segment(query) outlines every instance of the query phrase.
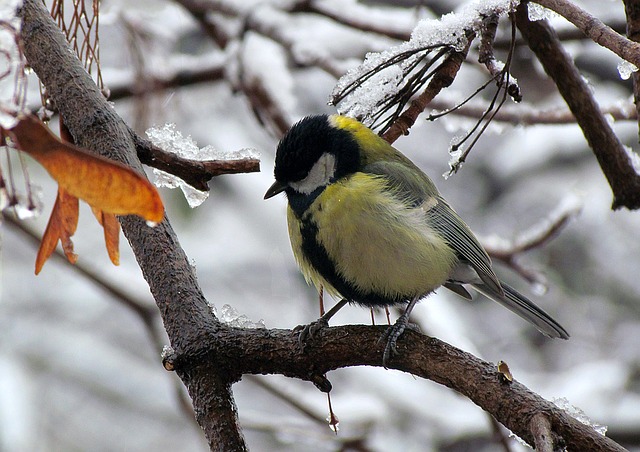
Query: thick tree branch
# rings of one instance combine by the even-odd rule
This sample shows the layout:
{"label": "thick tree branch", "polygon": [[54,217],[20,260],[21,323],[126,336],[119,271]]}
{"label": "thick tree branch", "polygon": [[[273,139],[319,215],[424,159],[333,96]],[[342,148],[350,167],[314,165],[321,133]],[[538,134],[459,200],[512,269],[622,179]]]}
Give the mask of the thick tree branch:
{"label": "thick tree branch", "polygon": [[[37,0],[25,0],[19,10],[22,21],[22,34],[25,56],[53,99],[78,145],[129,165],[142,173],[142,168],[135,151],[135,144],[126,125],[107,102],[73,53],[69,49],[64,37],[52,20],[42,3]],[[143,220],[137,217],[120,217],[123,230],[132,248],[160,311],[167,333],[175,350],[187,349],[200,330],[216,328],[218,322],[210,310],[198,284],[192,268],[167,219],[152,229]],[[230,383],[219,374],[192,369],[190,373],[179,373],[192,398],[198,422],[203,429],[212,450],[245,450],[246,445],[238,424]]]}
{"label": "thick tree branch", "polygon": [[[534,416],[541,413],[549,420],[551,431],[563,439],[568,450],[623,451],[615,442],[576,420],[559,407],[537,395],[515,380],[511,383],[505,381],[495,364],[484,361],[439,340],[408,330],[398,341],[399,354],[391,360],[389,367],[431,380],[457,391],[494,416],[505,426],[530,444],[536,444],[531,425]],[[310,341],[307,352],[301,353],[298,342],[298,333],[290,330],[222,328],[198,340],[199,348],[186,355],[174,354],[167,359],[177,369],[187,373],[192,366],[215,368],[225,365],[225,372],[238,378],[243,374],[266,374],[275,373],[306,380],[338,368],[363,365],[382,366],[383,345],[378,341],[387,326],[350,325],[323,329]]]}
{"label": "thick tree branch", "polygon": [[556,34],[546,21],[529,22],[526,2],[518,6],[516,16],[517,26],[542,64],[546,72],[554,81],[581,128],[602,169],[612,189],[614,197],[612,208],[617,209],[623,207],[630,209],[640,209],[640,176],[635,171],[628,155],[607,120],[603,117],[590,89],[557,38]]}

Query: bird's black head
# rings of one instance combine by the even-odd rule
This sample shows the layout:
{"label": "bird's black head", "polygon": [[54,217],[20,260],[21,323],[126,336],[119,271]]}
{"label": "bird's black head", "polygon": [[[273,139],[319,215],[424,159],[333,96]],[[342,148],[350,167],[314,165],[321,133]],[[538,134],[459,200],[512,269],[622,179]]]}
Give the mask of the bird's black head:
{"label": "bird's black head", "polygon": [[357,170],[360,160],[360,152],[358,143],[350,132],[336,127],[328,115],[317,115],[305,117],[294,125],[282,138],[277,148],[274,173],[276,181],[284,185],[301,181],[310,176],[311,169],[322,159],[333,159],[331,163],[335,162],[333,166],[333,174],[330,175],[332,180],[338,179]]}

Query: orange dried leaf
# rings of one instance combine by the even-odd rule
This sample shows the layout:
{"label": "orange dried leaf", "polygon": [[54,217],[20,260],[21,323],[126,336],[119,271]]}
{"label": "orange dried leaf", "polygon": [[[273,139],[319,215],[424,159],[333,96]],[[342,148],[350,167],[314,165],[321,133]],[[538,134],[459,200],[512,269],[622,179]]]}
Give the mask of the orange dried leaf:
{"label": "orange dried leaf", "polygon": [[77,256],[74,252],[71,237],[76,231],[79,212],[79,205],[78,198],[66,192],[63,188],[59,187],[55,203],[41,242],[36,259],[35,269],[35,273],[38,274],[47,260],[55,250],[58,240],[60,240],[68,260],[72,263],[76,262]]}
{"label": "orange dried leaf", "polygon": [[91,208],[98,222],[102,225],[104,231],[105,245],[110,259],[115,266],[119,265],[119,247],[120,225],[115,215],[106,213],[94,208]]}
{"label": "orange dried leaf", "polygon": [[11,131],[21,150],[29,154],[43,166],[66,192],[85,201],[92,206],[104,212],[116,215],[136,214],[152,222],[160,222],[164,214],[164,209],[159,194],[153,185],[143,176],[122,164],[90,153],[71,144],[62,142],[54,135],[35,116],[29,115],[22,118]]}

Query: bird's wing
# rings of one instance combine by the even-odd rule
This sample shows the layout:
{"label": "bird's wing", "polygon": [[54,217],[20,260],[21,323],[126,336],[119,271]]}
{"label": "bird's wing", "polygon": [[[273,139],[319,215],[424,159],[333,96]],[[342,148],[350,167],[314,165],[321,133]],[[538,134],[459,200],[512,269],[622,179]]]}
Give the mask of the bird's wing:
{"label": "bird's wing", "polygon": [[493,270],[490,258],[475,236],[464,222],[458,215],[447,203],[443,198],[439,196],[438,201],[427,213],[432,220],[432,227],[439,232],[456,252],[471,265],[483,282],[497,293],[504,293],[497,276]]}
{"label": "bird's wing", "polygon": [[387,179],[391,188],[402,198],[416,208],[422,208],[430,220],[429,225],[440,234],[456,252],[462,260],[470,264],[484,283],[497,293],[504,294],[503,290],[497,277],[493,270],[490,258],[469,228],[459,216],[440,195],[432,181],[419,169],[414,166],[410,167],[402,162],[377,161],[364,167],[364,172],[378,175]]}

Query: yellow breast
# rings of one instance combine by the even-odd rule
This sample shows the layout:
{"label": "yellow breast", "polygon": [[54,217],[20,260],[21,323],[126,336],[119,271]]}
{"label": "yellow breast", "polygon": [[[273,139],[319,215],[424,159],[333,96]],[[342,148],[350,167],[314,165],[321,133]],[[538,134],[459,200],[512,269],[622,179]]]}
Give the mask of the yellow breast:
{"label": "yellow breast", "polygon": [[[341,276],[363,292],[373,292],[389,298],[400,296],[409,297],[425,295],[441,285],[448,279],[456,262],[455,254],[442,238],[428,226],[425,212],[438,200],[434,198],[427,200],[423,206],[413,207],[407,205],[390,193],[383,178],[362,173],[356,174],[328,186],[309,208],[303,217],[315,223],[317,230],[317,241],[325,250]],[[301,250],[302,238],[300,230],[302,224],[289,208],[288,214],[289,232],[294,253],[305,277],[317,286],[323,285],[330,291],[336,292],[303,255]]]}

